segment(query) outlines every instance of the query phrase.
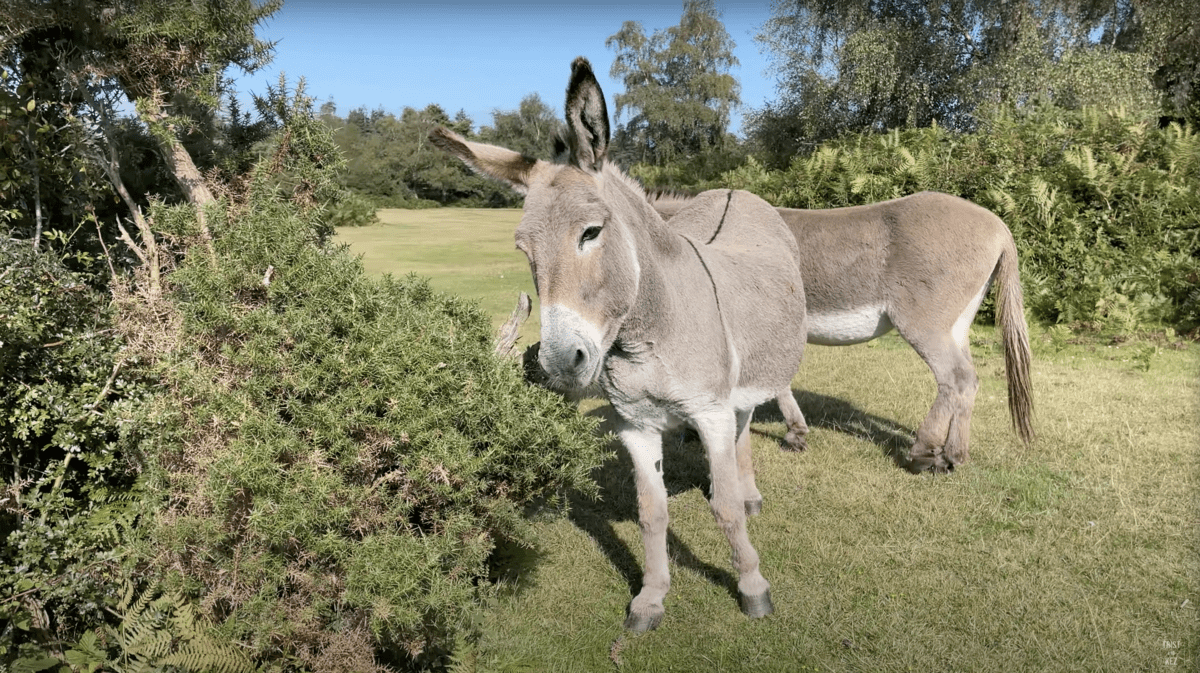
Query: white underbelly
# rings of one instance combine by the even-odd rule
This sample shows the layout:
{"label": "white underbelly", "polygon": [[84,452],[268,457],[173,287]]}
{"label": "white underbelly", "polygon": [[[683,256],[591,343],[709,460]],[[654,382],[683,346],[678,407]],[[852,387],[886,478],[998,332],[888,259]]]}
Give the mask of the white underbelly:
{"label": "white underbelly", "polygon": [[849,345],[869,341],[883,335],[894,328],[883,305],[879,305],[847,310],[808,314],[807,319],[808,330],[807,341],[814,344],[835,346],[840,345]]}

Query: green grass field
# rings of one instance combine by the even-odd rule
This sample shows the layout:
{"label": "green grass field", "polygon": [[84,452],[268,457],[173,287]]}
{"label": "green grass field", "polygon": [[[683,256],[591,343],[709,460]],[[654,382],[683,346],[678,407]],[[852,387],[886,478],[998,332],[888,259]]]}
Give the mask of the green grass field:
{"label": "green grass field", "polygon": [[[542,543],[536,551],[500,549],[499,589],[481,617],[482,637],[458,654],[460,671],[1200,671],[1200,510],[1197,499],[1200,470],[1200,348],[1145,350],[1145,344],[1062,344],[1035,327],[1034,392],[1039,440],[1023,448],[1008,424],[1001,353],[990,325],[972,331],[973,355],[982,381],[973,419],[971,461],[950,476],[911,475],[895,467],[887,454],[906,448],[936,393],[932,377],[915,353],[894,334],[858,347],[810,347],[793,387],[811,428],[808,453],[789,454],[777,448],[784,431],[777,408],[756,412],[754,451],[765,511],[750,522],[750,533],[771,586],[777,613],[760,620],[748,621],[738,611],[728,545],[714,523],[705,499],[708,473],[698,442],[682,433],[665,437],[665,474],[670,494],[672,583],[661,628],[636,637],[621,631],[627,603],[640,584],[642,554],[630,464],[621,456],[597,470],[603,501],[575,501],[567,517],[546,516],[535,523]],[[498,324],[506,317],[520,289],[533,293],[524,257],[511,248],[517,211],[381,211],[382,224],[338,233],[374,272],[426,274],[436,287],[477,298]],[[600,401],[585,401],[580,412],[606,416],[609,408]],[[537,338],[532,324],[525,344]]]}

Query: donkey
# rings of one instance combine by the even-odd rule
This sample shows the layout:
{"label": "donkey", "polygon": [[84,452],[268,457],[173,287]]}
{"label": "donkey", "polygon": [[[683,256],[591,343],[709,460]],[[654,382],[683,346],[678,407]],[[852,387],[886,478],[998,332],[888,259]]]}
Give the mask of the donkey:
{"label": "donkey", "polygon": [[566,98],[568,159],[566,165],[535,160],[506,149],[469,141],[441,127],[431,132],[431,141],[482,174],[499,179],[525,195],[524,213],[515,234],[516,245],[528,258],[540,304],[540,365],[553,385],[571,390],[598,384],[618,415],[617,434],[633,461],[645,558],[643,588],[631,601],[625,627],[637,632],[657,628],[664,614],[663,600],[670,586],[666,540],[668,509],[662,470],[662,432],[685,423],[698,430],[711,469],[711,511],[732,547],[742,611],[753,619],[773,612],[768,581],[760,574],[758,554],[748,539],[746,517],[762,508],[750,460],[750,421],[753,408],[789,385],[802,357],[805,341],[805,304],[796,242],[770,204],[745,191],[704,192],[677,213],[670,228],[652,208],[642,188],[606,159],[610,127],[603,93],[586,58],[574,60]]}
{"label": "donkey", "polygon": [[[912,471],[950,471],[967,460],[970,420],[978,383],[968,344],[969,328],[993,281],[997,283],[997,323],[1002,333],[1011,422],[1026,445],[1033,440],[1029,347],[1015,243],[1009,229],[997,215],[964,199],[942,193],[925,192],[870,205],[819,210],[776,208],[804,253],[798,260],[806,291],[808,344],[847,345],[873,340],[895,328],[926,362],[937,381],[937,395],[906,458],[898,460]],[[789,387],[782,390],[776,399],[788,427],[783,446],[793,451],[806,448],[807,425]],[[673,216],[689,205],[690,197],[674,194],[652,195],[651,205],[675,227]]]}

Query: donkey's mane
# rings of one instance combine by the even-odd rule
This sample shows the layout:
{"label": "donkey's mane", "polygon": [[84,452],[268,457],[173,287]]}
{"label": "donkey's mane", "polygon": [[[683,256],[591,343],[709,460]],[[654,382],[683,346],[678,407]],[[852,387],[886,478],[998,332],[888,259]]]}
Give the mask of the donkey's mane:
{"label": "donkey's mane", "polygon": [[653,203],[662,202],[684,202],[689,201],[698,195],[698,192],[688,190],[673,188],[668,188],[664,189],[658,189],[647,192],[647,199]]}

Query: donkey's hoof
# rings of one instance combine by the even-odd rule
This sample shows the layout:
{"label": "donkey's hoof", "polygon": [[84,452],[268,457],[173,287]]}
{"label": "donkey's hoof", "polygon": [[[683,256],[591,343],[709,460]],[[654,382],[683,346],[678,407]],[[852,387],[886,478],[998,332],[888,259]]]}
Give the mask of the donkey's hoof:
{"label": "donkey's hoof", "polygon": [[665,613],[665,609],[661,606],[653,606],[640,612],[633,611],[631,610],[624,623],[624,628],[635,633],[641,633],[656,629],[660,624]]}
{"label": "donkey's hoof", "polygon": [[903,467],[913,474],[917,474],[931,470],[937,470],[938,465],[945,465],[945,459],[941,452],[935,452],[931,447],[919,445],[914,445],[906,457],[903,458]]}
{"label": "donkey's hoof", "polygon": [[782,442],[782,449],[786,451],[796,452],[807,451],[807,445],[805,435],[793,432],[788,432],[785,436]]}
{"label": "donkey's hoof", "polygon": [[744,594],[740,594],[740,607],[742,612],[749,618],[759,618],[773,613],[774,609],[769,589],[756,596],[748,596]]}
{"label": "donkey's hoof", "polygon": [[744,501],[745,511],[747,516],[755,516],[761,513],[763,504],[762,497],[756,499]]}

